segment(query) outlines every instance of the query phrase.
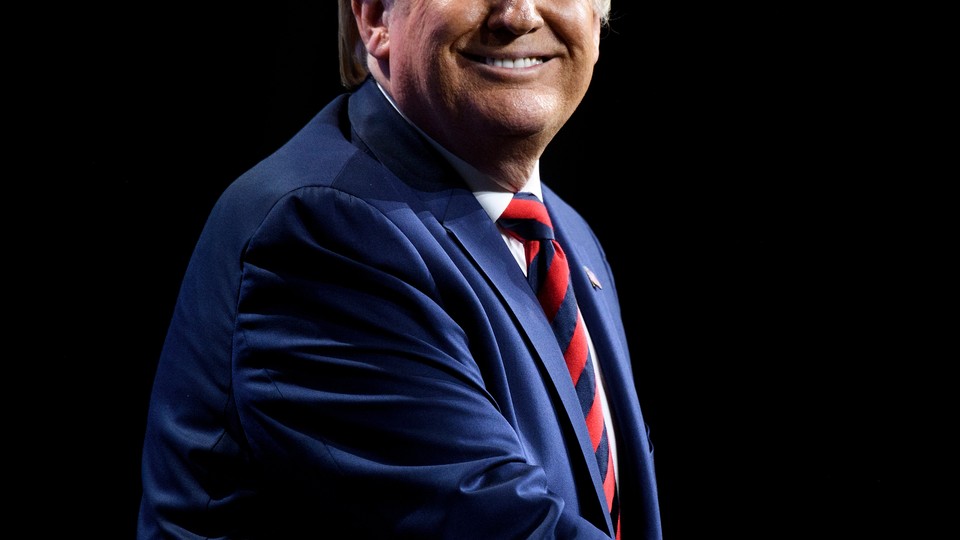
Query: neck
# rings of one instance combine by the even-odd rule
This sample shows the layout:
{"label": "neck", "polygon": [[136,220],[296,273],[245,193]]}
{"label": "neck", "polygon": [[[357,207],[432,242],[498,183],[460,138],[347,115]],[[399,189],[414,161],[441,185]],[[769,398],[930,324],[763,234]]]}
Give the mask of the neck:
{"label": "neck", "polygon": [[539,158],[543,151],[543,147],[534,143],[530,138],[518,141],[476,139],[471,141],[457,140],[441,142],[447,149],[507,190],[514,192],[521,191],[533,174]]}

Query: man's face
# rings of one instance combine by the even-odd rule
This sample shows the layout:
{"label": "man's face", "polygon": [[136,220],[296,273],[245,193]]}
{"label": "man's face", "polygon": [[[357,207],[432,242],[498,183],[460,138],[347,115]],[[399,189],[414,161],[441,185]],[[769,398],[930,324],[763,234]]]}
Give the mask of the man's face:
{"label": "man's face", "polygon": [[512,137],[540,136],[549,141],[578,106],[588,88],[599,53],[600,20],[593,9],[593,0],[396,0],[386,19],[388,27],[390,92],[402,111],[443,145],[455,150],[481,136]]}

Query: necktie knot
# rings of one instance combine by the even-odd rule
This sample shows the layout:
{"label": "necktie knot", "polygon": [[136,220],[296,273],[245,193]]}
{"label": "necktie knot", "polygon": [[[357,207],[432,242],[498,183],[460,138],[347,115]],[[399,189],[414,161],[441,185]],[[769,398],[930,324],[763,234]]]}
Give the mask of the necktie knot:
{"label": "necktie knot", "polygon": [[[544,204],[532,193],[518,191],[498,220],[499,224],[505,233],[519,240],[524,244],[528,281],[534,291],[543,294],[549,270],[557,258],[563,259],[563,253],[556,242],[551,221]],[[566,268],[565,261],[555,269]],[[558,291],[553,291],[554,297]]]}
{"label": "necktie knot", "polygon": [[552,223],[544,205],[534,194],[526,192],[517,192],[499,219],[498,222],[506,232],[524,242],[534,240],[552,240],[554,236]]}

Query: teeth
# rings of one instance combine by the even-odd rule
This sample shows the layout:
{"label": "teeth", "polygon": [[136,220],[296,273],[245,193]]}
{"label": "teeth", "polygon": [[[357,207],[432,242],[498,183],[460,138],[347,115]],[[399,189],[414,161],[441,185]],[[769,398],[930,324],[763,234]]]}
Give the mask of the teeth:
{"label": "teeth", "polygon": [[539,58],[531,58],[510,59],[502,59],[486,58],[485,63],[492,66],[508,68],[524,68],[543,63],[543,60]]}

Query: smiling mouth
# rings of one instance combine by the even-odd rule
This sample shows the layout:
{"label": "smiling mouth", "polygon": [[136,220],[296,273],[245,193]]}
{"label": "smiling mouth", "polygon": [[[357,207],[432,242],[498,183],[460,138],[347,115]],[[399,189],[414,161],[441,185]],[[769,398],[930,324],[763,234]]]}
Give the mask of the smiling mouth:
{"label": "smiling mouth", "polygon": [[526,68],[542,64],[546,62],[547,58],[542,56],[532,57],[508,58],[497,58],[468,54],[463,55],[472,61],[484,64],[488,66],[510,69],[519,69]]}
{"label": "smiling mouth", "polygon": [[528,57],[512,59],[506,59],[485,57],[484,60],[484,64],[491,66],[515,69],[518,68],[525,68],[544,63],[543,59],[539,57]]}

